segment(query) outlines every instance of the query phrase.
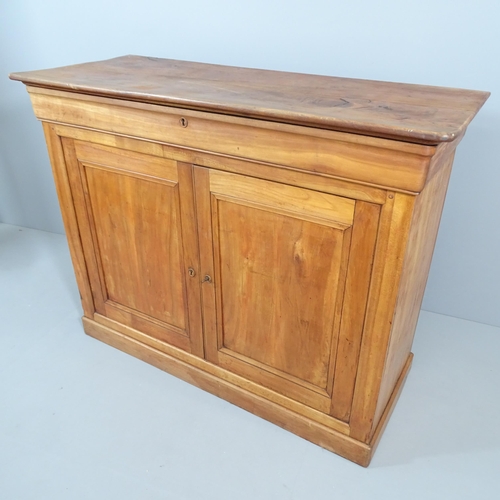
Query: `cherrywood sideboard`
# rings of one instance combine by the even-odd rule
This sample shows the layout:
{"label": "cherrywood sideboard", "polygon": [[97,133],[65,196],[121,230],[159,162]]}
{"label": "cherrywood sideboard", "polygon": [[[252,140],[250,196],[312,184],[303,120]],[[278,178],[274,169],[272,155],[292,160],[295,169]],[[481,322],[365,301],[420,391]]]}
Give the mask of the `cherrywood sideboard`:
{"label": "cherrywood sideboard", "polygon": [[326,77],[211,65],[127,55],[106,61],[10,75],[26,84],[36,116],[42,121],[84,313],[84,332],[229,401],[361,465],[367,466],[402,388],[412,361],[411,348],[455,151],[472,119],[490,95],[486,92]]}

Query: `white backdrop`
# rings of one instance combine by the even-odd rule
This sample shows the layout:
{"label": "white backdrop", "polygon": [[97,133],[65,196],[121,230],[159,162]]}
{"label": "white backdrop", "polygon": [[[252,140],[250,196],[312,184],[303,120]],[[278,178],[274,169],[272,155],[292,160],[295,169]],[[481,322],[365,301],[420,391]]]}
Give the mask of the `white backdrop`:
{"label": "white backdrop", "polygon": [[108,58],[126,54],[136,54],[242,66],[361,78],[457,87],[492,91],[492,96],[471,125],[458,150],[424,303],[427,310],[500,326],[500,175],[496,131],[500,129],[500,6],[499,0],[423,0],[407,2],[401,0],[301,1],[254,0],[245,2],[231,0],[133,1],[3,0],[0,8],[0,221],[61,233],[63,229],[40,124],[35,121],[24,85],[7,80],[8,72],[39,69]]}

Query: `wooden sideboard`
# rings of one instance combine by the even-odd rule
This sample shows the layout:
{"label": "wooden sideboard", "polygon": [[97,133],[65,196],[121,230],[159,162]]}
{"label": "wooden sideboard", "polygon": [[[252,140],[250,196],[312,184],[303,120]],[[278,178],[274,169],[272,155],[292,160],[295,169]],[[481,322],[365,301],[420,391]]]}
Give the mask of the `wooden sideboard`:
{"label": "wooden sideboard", "polygon": [[37,116],[43,125],[82,303],[85,332],[279,425],[361,465],[367,466],[403,386],[412,361],[411,348],[455,151],[468,125],[490,94],[485,92],[255,70],[134,56],[127,56],[105,61],[10,75],[26,84]]}

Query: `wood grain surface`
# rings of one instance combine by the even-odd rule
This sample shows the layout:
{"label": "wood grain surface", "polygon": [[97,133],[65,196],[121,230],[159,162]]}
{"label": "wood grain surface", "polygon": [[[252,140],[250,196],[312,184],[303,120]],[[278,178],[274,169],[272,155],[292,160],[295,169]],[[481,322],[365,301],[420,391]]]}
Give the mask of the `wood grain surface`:
{"label": "wood grain surface", "polygon": [[[431,158],[435,152],[436,147],[364,136],[356,136],[341,132],[191,110],[99,97],[91,97],[74,93],[29,87],[32,104],[36,115],[40,120],[87,129],[111,132],[119,136],[140,138],[196,151],[247,159],[338,177],[367,184],[417,192],[423,188]],[[184,127],[179,123],[183,117],[188,120],[188,126]],[[247,172],[252,173],[251,165],[247,164]]]}
{"label": "wood grain surface", "polygon": [[11,78],[31,85],[138,101],[163,104],[222,113],[352,132],[381,137],[398,138],[413,142],[432,144],[453,140],[462,133],[489,96],[488,92],[352,79],[233,67],[129,55],[104,61],[81,64],[52,69],[10,74]]}
{"label": "wood grain surface", "polygon": [[455,151],[466,127],[490,94],[483,92],[295,74],[128,56],[105,61],[10,76],[27,84],[35,113],[43,124],[84,312],[84,331],[362,465],[368,464],[398,397],[411,364],[411,348]]}

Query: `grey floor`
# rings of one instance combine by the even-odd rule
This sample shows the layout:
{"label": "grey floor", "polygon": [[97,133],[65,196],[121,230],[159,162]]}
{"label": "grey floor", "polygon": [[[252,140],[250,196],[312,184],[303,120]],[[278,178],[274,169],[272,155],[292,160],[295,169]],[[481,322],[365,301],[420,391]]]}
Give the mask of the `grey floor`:
{"label": "grey floor", "polygon": [[0,500],[126,499],[344,499],[470,499],[500,499],[500,329],[427,312],[421,314],[414,346],[415,360],[407,384],[370,467],[366,470],[140,361],[84,335],[80,323],[81,309],[64,236],[0,223]]}

